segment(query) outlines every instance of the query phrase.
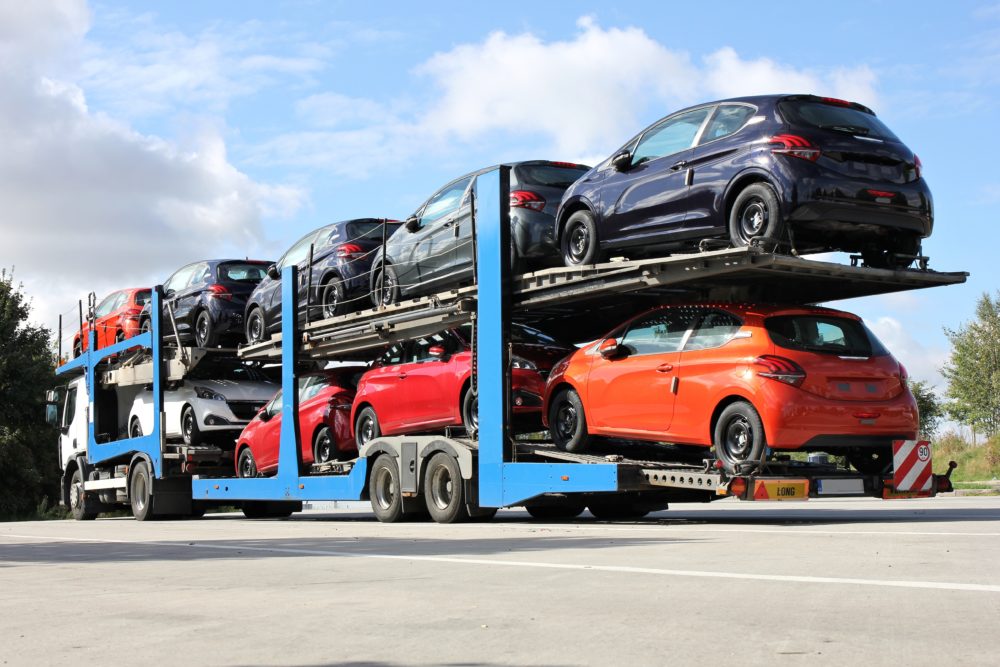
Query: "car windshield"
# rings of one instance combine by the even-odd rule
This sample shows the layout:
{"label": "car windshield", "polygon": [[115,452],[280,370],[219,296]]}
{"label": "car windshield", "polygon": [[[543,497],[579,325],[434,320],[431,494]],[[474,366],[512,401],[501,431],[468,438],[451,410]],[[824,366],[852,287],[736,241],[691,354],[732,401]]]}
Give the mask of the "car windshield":
{"label": "car windshield", "polygon": [[778,103],[779,110],[786,121],[793,125],[813,127],[892,141],[899,141],[896,136],[873,114],[853,108],[836,104],[827,103],[817,100],[789,99]]}
{"label": "car windshield", "polygon": [[888,352],[873,333],[860,321],[836,316],[818,315],[789,315],[771,317],[765,320],[765,327],[771,339],[776,345],[787,349],[855,357],[885,356]]}
{"label": "car windshield", "polygon": [[217,273],[219,281],[228,281],[258,283],[266,277],[266,263],[233,262],[231,263],[223,263],[218,266]]}
{"label": "car windshield", "polygon": [[235,362],[224,362],[207,359],[199,363],[188,373],[187,378],[193,380],[253,381],[258,382],[271,382],[270,378],[256,366]]}
{"label": "car windshield", "polygon": [[514,171],[518,186],[543,186],[567,188],[589,170],[589,166],[565,163],[543,163],[541,164],[522,164],[517,166]]}
{"label": "car windshield", "polygon": [[[347,223],[345,231],[345,238],[349,241],[357,240],[362,238],[381,242],[383,235],[383,221],[379,220],[367,220]],[[386,222],[385,237],[388,238],[400,227],[401,223],[395,222]]]}

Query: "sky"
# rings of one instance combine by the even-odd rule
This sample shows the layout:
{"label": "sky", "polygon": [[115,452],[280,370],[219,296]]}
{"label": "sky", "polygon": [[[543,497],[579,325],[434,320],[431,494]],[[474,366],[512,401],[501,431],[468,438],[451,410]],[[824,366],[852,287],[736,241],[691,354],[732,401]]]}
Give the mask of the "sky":
{"label": "sky", "polygon": [[939,369],[949,355],[945,330],[972,319],[977,298],[998,288],[995,230],[1000,197],[998,106],[1000,102],[1000,4],[957,2],[724,3],[711,7],[696,3],[478,2],[197,1],[87,3],[82,0],[0,1],[0,267],[12,268],[33,302],[35,321],[55,329],[60,312],[74,320],[77,300],[123,287],[162,283],[174,270],[193,260],[225,256],[276,259],[301,235],[328,222],[355,217],[404,218],[441,185],[470,170],[505,161],[538,158],[596,163],[649,123],[687,105],[736,95],[787,92],[840,96],[869,106],[920,156],[935,202],[935,231],[923,246],[934,270],[971,272],[966,285],[834,303],[863,317],[916,378],[944,388]]}

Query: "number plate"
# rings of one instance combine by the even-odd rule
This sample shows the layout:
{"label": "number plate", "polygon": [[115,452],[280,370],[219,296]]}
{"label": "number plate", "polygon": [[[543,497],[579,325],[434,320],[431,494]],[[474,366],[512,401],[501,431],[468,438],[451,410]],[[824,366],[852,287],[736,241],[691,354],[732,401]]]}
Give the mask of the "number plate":
{"label": "number plate", "polygon": [[864,488],[863,479],[822,479],[816,480],[817,495],[864,495]]}
{"label": "number plate", "polygon": [[809,481],[805,479],[787,479],[775,480],[761,479],[755,481],[753,500],[807,500],[809,496]]}

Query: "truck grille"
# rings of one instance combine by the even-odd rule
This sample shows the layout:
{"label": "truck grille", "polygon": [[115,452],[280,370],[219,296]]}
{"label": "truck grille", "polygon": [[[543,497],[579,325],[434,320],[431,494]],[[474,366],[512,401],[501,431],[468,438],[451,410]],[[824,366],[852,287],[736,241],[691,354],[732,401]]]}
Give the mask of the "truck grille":
{"label": "truck grille", "polygon": [[228,405],[234,416],[243,421],[250,421],[256,414],[266,403],[262,401],[227,401]]}

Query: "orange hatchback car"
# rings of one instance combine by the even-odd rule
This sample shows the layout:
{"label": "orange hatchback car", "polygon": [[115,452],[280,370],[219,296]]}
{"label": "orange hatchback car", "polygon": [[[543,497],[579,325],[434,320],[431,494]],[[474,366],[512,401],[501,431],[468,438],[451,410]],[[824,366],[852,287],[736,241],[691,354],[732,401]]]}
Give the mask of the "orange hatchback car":
{"label": "orange hatchback car", "polygon": [[891,462],[891,441],[916,438],[918,427],[917,405],[907,386],[906,371],[856,315],[825,308],[744,304],[662,306],[629,320],[598,341],[581,348],[555,366],[548,378],[542,414],[557,446],[571,452],[584,451],[593,435],[712,448],[728,471],[738,470],[744,462],[758,461],[771,450],[822,451],[845,456],[861,473],[881,473]]}

